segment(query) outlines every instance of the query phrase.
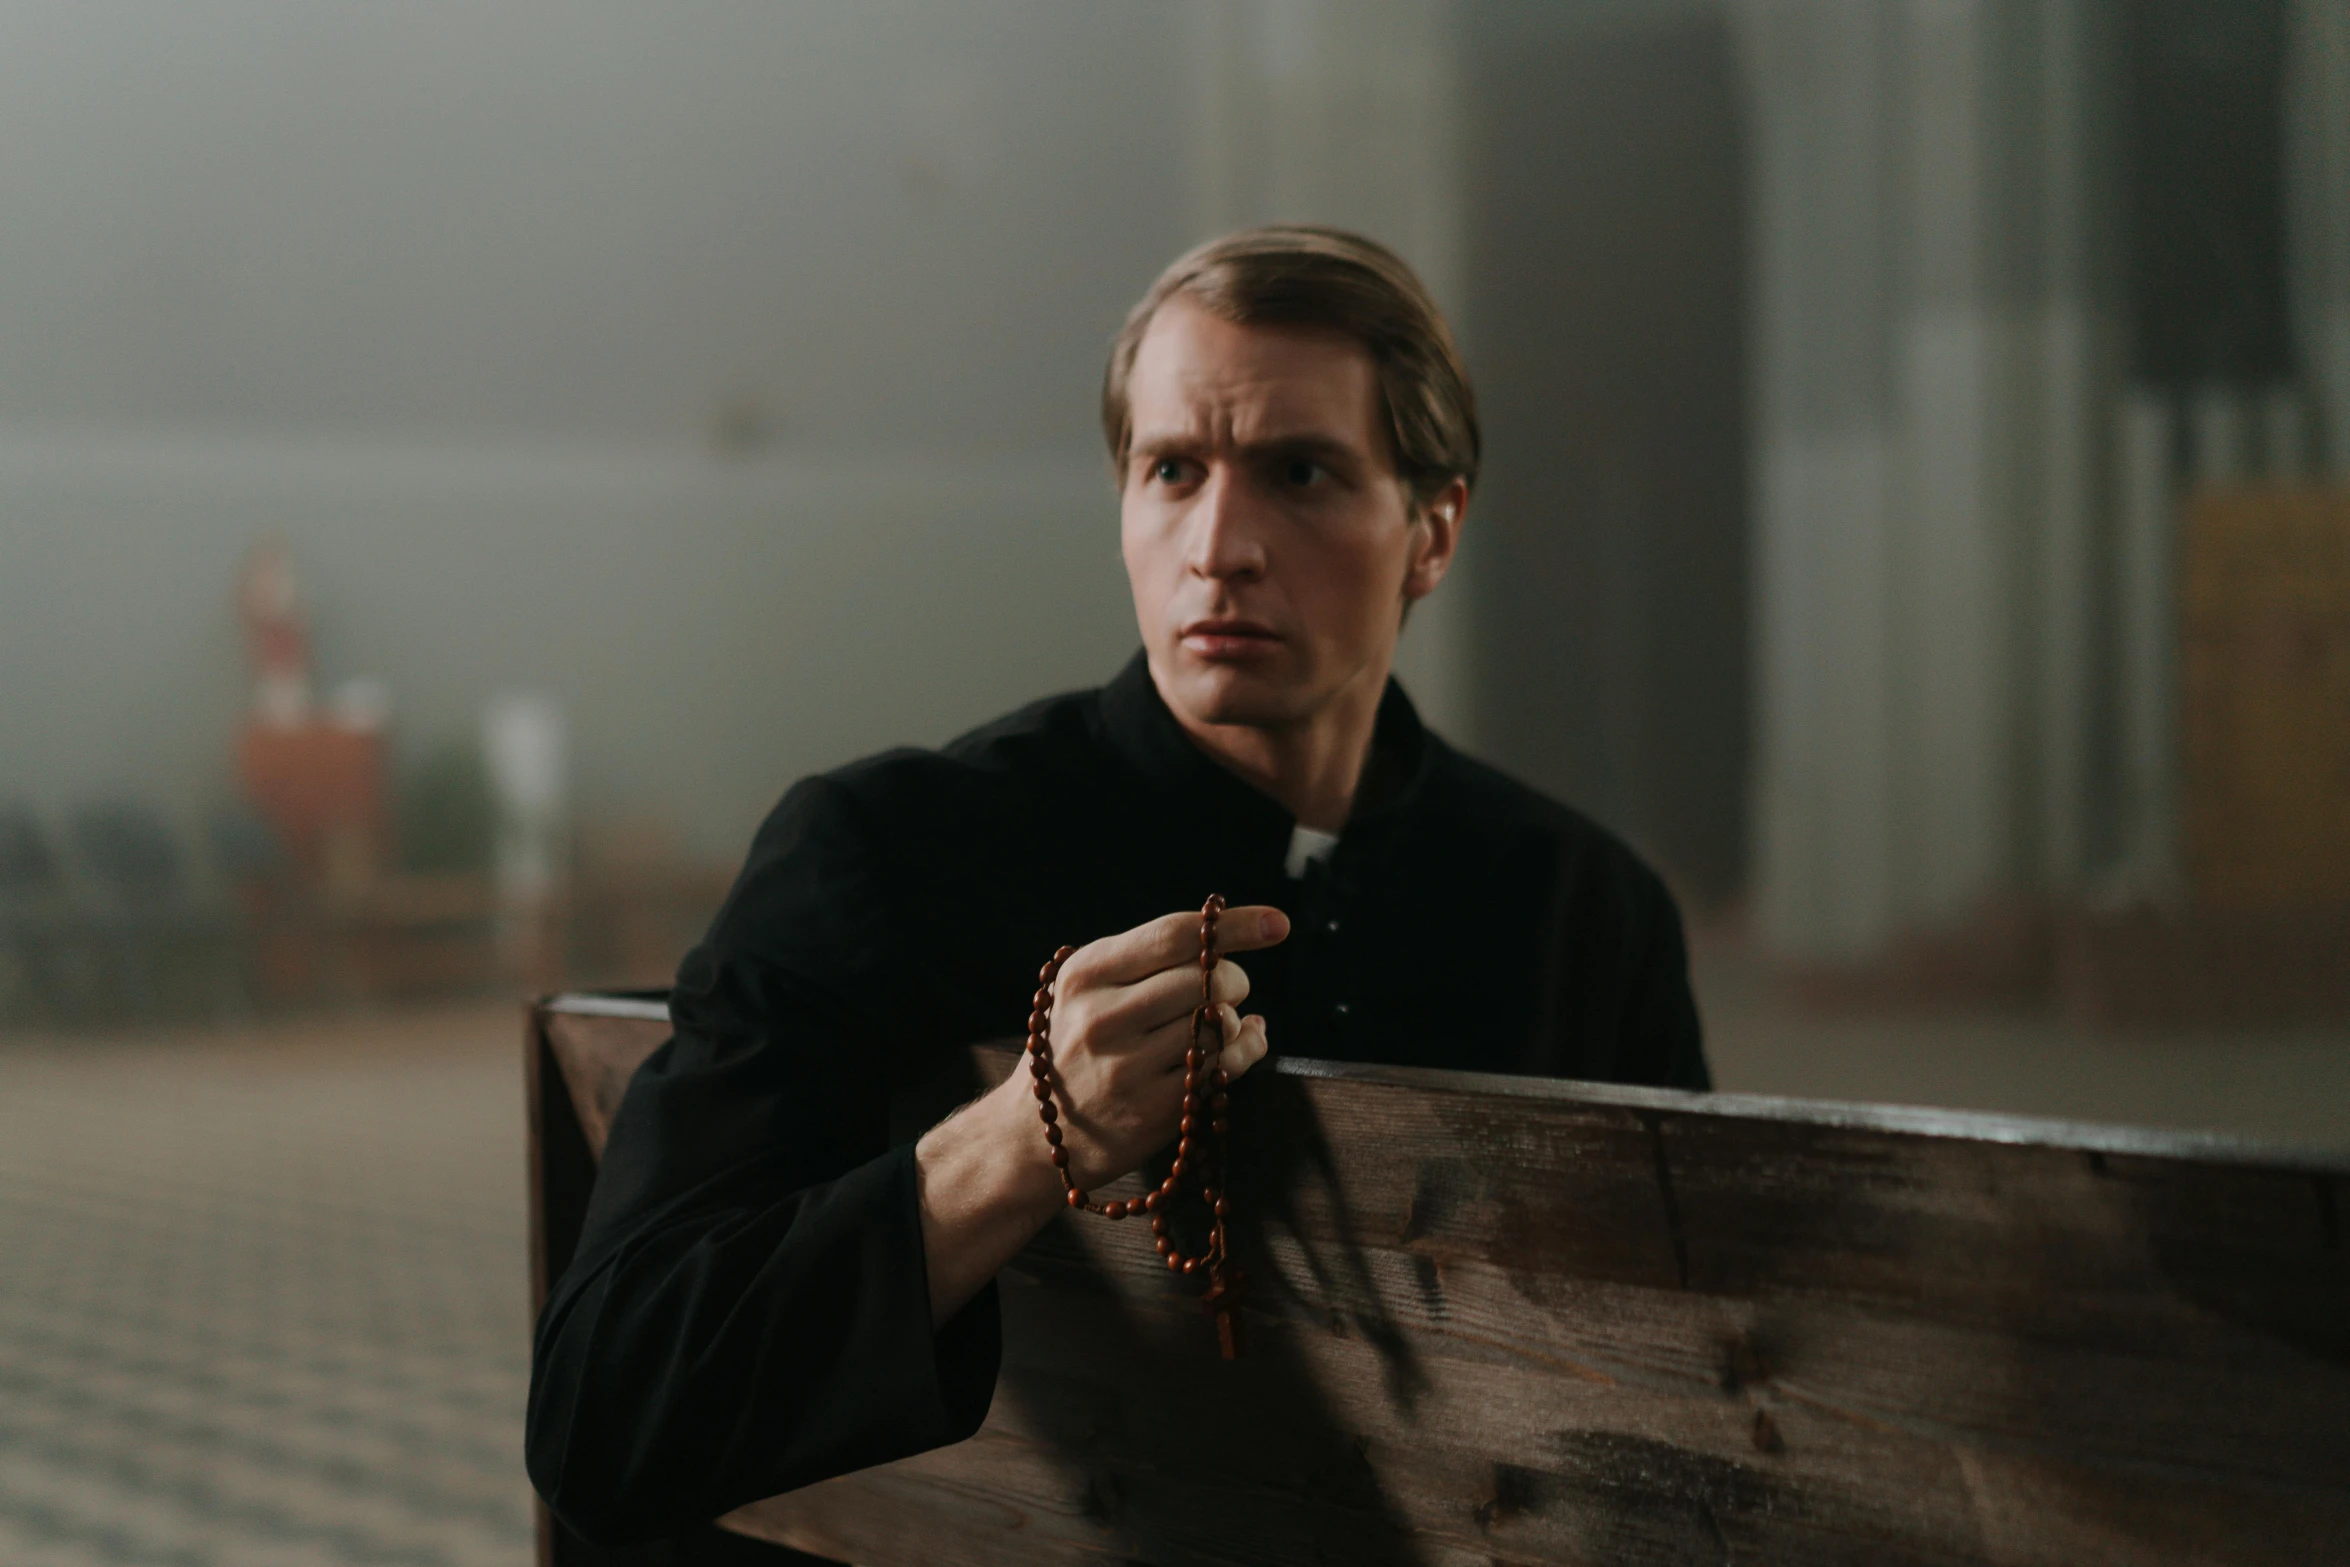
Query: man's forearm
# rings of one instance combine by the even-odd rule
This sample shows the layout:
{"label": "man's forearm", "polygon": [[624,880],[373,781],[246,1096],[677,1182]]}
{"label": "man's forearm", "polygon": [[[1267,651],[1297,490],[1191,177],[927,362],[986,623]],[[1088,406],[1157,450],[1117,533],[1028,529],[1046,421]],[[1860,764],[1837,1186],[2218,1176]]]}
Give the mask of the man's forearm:
{"label": "man's forearm", "polygon": [[1064,1204],[1061,1182],[1048,1159],[1030,1095],[1010,1091],[1027,1085],[1027,1074],[1017,1072],[1012,1082],[978,1099],[925,1134],[915,1148],[922,1228],[933,1326],[943,1325],[967,1304]]}

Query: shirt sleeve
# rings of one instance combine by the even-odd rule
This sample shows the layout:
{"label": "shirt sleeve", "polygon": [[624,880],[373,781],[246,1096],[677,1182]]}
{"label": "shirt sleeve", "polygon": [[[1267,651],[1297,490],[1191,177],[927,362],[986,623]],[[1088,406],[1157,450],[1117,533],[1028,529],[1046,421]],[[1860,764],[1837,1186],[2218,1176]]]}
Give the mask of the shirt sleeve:
{"label": "shirt sleeve", "polygon": [[710,934],[682,965],[671,1005],[675,1034],[634,1076],[615,1117],[574,1262],[552,1288],[536,1336],[526,1442],[530,1476],[564,1524],[591,1541],[619,1542],[679,1532],[755,1499],[968,1437],[986,1417],[1001,1353],[994,1287],[933,1332],[911,1146],[889,1147],[888,1098],[899,1051],[934,1032],[892,929],[888,894],[855,802],[840,784],[818,778],[796,787],[770,817]]}

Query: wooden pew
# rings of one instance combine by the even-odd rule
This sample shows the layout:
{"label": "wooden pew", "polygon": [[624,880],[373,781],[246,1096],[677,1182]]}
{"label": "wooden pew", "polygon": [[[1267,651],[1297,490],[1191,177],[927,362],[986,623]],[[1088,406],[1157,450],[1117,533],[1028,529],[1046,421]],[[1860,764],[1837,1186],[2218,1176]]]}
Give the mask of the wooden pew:
{"label": "wooden pew", "polygon": [[[730,1532],[861,1564],[1548,1563],[2350,1563],[2350,1161],[2224,1138],[2002,1117],[1280,1060],[1235,1088],[1233,1113],[1241,1259],[1253,1277],[1248,1359],[1219,1361],[1192,1282],[1167,1276],[1140,1225],[1059,1219],[1004,1274],[1005,1365],[988,1424],[971,1442],[747,1506],[723,1522]],[[534,1271],[539,1299],[568,1259],[605,1131],[632,1069],[668,1032],[659,1000],[558,997],[529,1014]],[[1011,1067],[1013,1049],[978,1047],[902,1108],[906,1136]],[[713,1545],[592,1553],[546,1529],[546,1567],[717,1560]]]}

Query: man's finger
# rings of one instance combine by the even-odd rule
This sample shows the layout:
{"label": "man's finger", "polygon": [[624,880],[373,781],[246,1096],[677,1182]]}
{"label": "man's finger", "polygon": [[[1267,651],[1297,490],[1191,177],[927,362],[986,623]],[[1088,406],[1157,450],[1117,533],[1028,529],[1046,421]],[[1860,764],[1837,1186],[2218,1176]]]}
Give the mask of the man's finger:
{"label": "man's finger", "polygon": [[[1198,960],[1200,916],[1195,912],[1162,916],[1131,930],[1090,944],[1071,964],[1082,967],[1083,976],[1097,983],[1132,984],[1162,971]],[[1277,944],[1289,934],[1289,918],[1275,907],[1251,905],[1226,910],[1217,922],[1216,946],[1220,953],[1256,950]]]}
{"label": "man's finger", "polygon": [[1228,1041],[1220,1055],[1218,1063],[1230,1079],[1236,1080],[1264,1057],[1269,1049],[1265,1020],[1261,1015],[1251,1015],[1228,1029]]}
{"label": "man's finger", "polygon": [[[1134,983],[1099,995],[1102,1019],[1116,1028],[1146,1033],[1173,1021],[1188,1018],[1201,1001],[1201,989],[1197,967],[1187,966],[1166,969]],[[1215,1002],[1236,1004],[1246,999],[1252,986],[1240,964],[1224,958],[1214,970],[1210,995]]]}
{"label": "man's finger", "polygon": [[[1219,952],[1226,954],[1264,949],[1279,944],[1290,932],[1290,920],[1284,912],[1272,906],[1248,905],[1225,910],[1217,925],[1216,945]],[[1192,952],[1196,955],[1196,919]]]}
{"label": "man's finger", "polygon": [[[1191,1044],[1190,1019],[1188,1014],[1130,1038],[1125,1047],[1140,1061],[1153,1063],[1160,1072],[1179,1076],[1185,1068],[1185,1059]],[[1220,1045],[1221,1028],[1204,1034],[1201,1044],[1213,1050]]]}
{"label": "man's finger", "polygon": [[[1241,1016],[1233,1006],[1221,1003],[1217,1008],[1217,1032],[1204,1042],[1215,1051],[1214,1062],[1234,1078],[1266,1053],[1266,1024],[1262,1015]],[[1189,1024],[1187,1020],[1156,1028],[1141,1040],[1141,1048],[1156,1055],[1164,1072],[1179,1076],[1185,1069],[1185,1058],[1191,1042]]]}

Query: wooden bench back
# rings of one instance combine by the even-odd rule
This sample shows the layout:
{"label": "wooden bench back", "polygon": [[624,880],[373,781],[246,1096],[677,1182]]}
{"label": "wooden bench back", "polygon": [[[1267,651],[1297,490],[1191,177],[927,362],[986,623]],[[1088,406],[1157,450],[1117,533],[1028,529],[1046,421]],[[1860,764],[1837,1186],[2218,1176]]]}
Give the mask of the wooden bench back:
{"label": "wooden bench back", "polygon": [[[971,1442],[755,1504],[724,1521],[735,1532],[862,1564],[1257,1563],[2080,1563],[2350,1562],[2350,1164],[2230,1139],[2007,1118],[1282,1060],[1236,1089],[1233,1112],[1241,1259],[1254,1279],[1247,1359],[1219,1361],[1192,1282],[1168,1277],[1140,1225],[1059,1219],[1002,1276],[1005,1365],[989,1422]],[[581,997],[550,1001],[532,1012],[534,1259],[540,1293],[568,1259],[601,1143],[631,1072],[668,1034],[659,1003]],[[978,1047],[903,1107],[908,1134],[1011,1067],[1012,1049]]]}

